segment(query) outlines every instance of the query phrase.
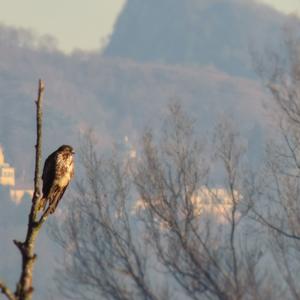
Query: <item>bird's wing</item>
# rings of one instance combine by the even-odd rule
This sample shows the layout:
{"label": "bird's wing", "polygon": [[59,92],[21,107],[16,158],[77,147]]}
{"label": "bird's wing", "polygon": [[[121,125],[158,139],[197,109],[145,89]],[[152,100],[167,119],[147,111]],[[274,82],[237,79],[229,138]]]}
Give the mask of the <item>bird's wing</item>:
{"label": "bird's wing", "polygon": [[61,198],[62,198],[69,184],[69,183],[64,187],[62,188],[59,195],[57,203]]}
{"label": "bird's wing", "polygon": [[46,160],[44,165],[42,177],[43,183],[43,195],[47,197],[52,186],[55,178],[56,160],[56,153],[52,153]]}
{"label": "bird's wing", "polygon": [[51,215],[53,213],[54,213],[63,195],[67,188],[68,184],[66,186],[62,188],[57,186],[57,188],[50,197],[52,197],[48,200],[50,201],[49,205],[51,209],[50,210]]}

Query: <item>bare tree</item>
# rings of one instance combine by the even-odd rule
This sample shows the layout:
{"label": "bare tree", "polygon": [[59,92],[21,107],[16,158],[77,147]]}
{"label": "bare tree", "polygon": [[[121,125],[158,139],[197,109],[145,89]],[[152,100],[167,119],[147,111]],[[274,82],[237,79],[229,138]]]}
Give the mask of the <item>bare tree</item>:
{"label": "bare tree", "polygon": [[266,226],[270,238],[269,244],[274,260],[287,287],[287,295],[294,299],[300,299],[300,291],[298,281],[298,276],[300,269],[300,200],[299,196],[300,184],[300,41],[299,36],[295,29],[295,20],[291,20],[292,24],[285,28],[284,53],[271,55],[272,60],[265,59],[270,67],[261,63],[262,68],[260,73],[271,95],[271,100],[268,104],[267,109],[272,115],[272,124],[275,129],[272,134],[273,138],[268,144],[266,154],[266,165],[261,177],[260,196],[254,207],[255,216],[260,223]]}
{"label": "bare tree", "polygon": [[120,159],[116,153],[111,158],[98,158],[91,137],[86,140],[81,152],[81,159],[85,172],[85,178],[77,184],[76,191],[62,217],[62,224],[57,228],[54,224],[51,231],[53,237],[65,250],[64,268],[58,280],[60,289],[64,295],[73,299],[123,299],[162,299],[163,289],[160,297],[160,288],[152,285],[150,278],[148,249],[146,244],[142,241],[138,220],[134,219],[131,214],[133,209],[132,196],[132,184],[129,172],[129,161]]}
{"label": "bare tree", "polygon": [[[210,186],[208,178],[208,168],[204,163],[205,157],[197,139],[195,139],[193,122],[184,115],[179,105],[171,106],[171,118],[161,141],[156,143],[151,133],[147,132],[144,136],[143,143],[142,158],[138,164],[135,180],[139,193],[147,208],[144,222],[151,238],[151,245],[155,249],[157,257],[168,270],[170,275],[175,279],[192,299],[246,299],[255,291],[260,294],[258,286],[259,273],[256,267],[261,257],[260,253],[253,247],[242,249],[243,237],[247,234],[243,220],[248,211],[247,205],[243,205],[246,195],[242,197],[243,185],[240,166],[243,150],[237,134],[230,128],[228,123],[223,123],[218,126],[215,148],[215,158],[223,164],[224,178],[217,189],[215,184]],[[215,167],[215,163],[211,163],[209,167]],[[248,241],[248,246],[252,243]]]}
{"label": "bare tree", "polygon": [[[133,159],[116,154],[98,157],[95,151],[93,138],[88,138],[83,148],[82,161],[85,173],[67,207],[60,217],[60,226],[52,226],[52,235],[65,251],[65,258],[59,272],[58,285],[63,294],[72,299],[170,299],[186,297],[192,299],[266,299],[275,294],[268,286],[272,277],[258,266],[263,258],[262,250],[258,248],[257,239],[251,231],[247,217],[249,209],[249,198],[253,197],[251,189],[246,190],[242,164],[244,152],[244,146],[241,139],[229,123],[224,122],[217,127],[217,131],[213,163],[208,157],[204,146],[199,140],[195,131],[195,123],[187,117],[180,105],[170,105],[168,116],[165,121],[161,136],[157,138],[150,129],[146,131],[137,150],[137,157]],[[214,170],[209,169],[216,169],[224,175],[213,183]]]}
{"label": "bare tree", "polygon": [[38,95],[36,103],[36,121],[37,137],[35,149],[35,161],[34,184],[34,191],[30,213],[28,217],[28,223],[26,237],[24,242],[14,240],[15,244],[20,251],[22,258],[22,263],[20,279],[18,280],[16,291],[14,292],[8,288],[6,284],[0,281],[0,291],[10,300],[31,300],[34,289],[32,280],[33,276],[34,265],[37,257],[35,253],[35,247],[36,239],[40,231],[42,226],[47,219],[50,212],[48,208],[40,217],[38,213],[38,202],[41,196],[40,185],[40,169],[42,153],[42,101],[45,87],[44,82],[39,80]]}

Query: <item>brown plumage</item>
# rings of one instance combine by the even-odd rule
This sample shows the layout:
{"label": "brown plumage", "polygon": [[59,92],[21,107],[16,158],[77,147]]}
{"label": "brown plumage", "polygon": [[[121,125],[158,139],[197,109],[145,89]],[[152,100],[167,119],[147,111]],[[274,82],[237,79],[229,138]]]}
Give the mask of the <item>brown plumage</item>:
{"label": "brown plumage", "polygon": [[51,215],[55,210],[67,187],[69,183],[74,175],[74,163],[73,156],[74,152],[72,147],[68,145],[63,145],[47,157],[44,165],[42,177],[43,183],[43,190],[42,188],[43,195],[39,202],[38,206],[38,210],[45,210],[48,202],[49,206]]}

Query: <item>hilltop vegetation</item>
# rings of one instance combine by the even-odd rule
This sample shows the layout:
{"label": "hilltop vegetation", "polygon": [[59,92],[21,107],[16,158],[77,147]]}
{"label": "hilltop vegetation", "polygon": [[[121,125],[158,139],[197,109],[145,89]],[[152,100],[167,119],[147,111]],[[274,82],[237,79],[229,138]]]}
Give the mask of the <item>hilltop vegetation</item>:
{"label": "hilltop vegetation", "polygon": [[191,0],[187,1],[177,0],[159,0],[149,1],[129,0],[117,22],[110,41],[104,52],[104,56],[129,58],[143,62],[158,62],[174,64],[183,64],[204,66],[211,65],[232,75],[245,76],[254,76],[249,50],[267,44],[273,43],[278,39],[279,33],[286,18],[279,13],[268,7],[250,0]]}
{"label": "hilltop vegetation", "polygon": [[[130,60],[110,59],[101,57],[98,53],[89,54],[77,52],[69,57],[53,49],[37,48],[31,44],[25,46],[19,42],[18,31],[13,31],[8,38],[10,45],[0,44],[0,55],[2,59],[0,67],[0,140],[4,147],[8,161],[17,167],[17,176],[27,177],[33,164],[32,148],[34,143],[33,136],[34,121],[33,110],[33,102],[36,96],[36,80],[41,77],[46,81],[45,114],[45,155],[62,143],[77,144],[79,133],[89,127],[94,128],[100,138],[102,147],[116,139],[120,140],[125,135],[136,136],[137,130],[156,121],[166,103],[173,100],[182,101],[188,109],[197,113],[201,130],[205,131],[214,126],[214,120],[220,113],[228,112],[238,120],[242,120],[244,129],[251,129],[255,123],[261,124],[261,100],[265,97],[259,84],[252,80],[239,77],[232,77],[213,67],[198,67],[147,63],[141,64]],[[7,29],[0,26],[0,35]]]}

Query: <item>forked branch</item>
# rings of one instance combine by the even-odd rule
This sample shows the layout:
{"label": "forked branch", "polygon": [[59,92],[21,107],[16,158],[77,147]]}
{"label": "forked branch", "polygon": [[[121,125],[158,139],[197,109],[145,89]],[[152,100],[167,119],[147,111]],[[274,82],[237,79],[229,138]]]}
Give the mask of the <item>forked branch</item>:
{"label": "forked branch", "polygon": [[38,93],[37,100],[35,101],[36,105],[36,128],[37,136],[35,148],[35,162],[34,185],[34,191],[30,213],[28,219],[28,224],[26,238],[24,242],[14,240],[15,244],[20,251],[22,258],[22,268],[20,277],[15,294],[12,293],[4,284],[0,285],[2,292],[7,296],[9,300],[31,300],[33,291],[32,280],[34,264],[36,260],[35,245],[36,238],[43,223],[46,220],[47,216],[44,217],[43,222],[39,222],[38,217],[38,202],[41,196],[40,181],[40,170],[42,155],[42,104],[45,87],[43,80],[39,80]]}

